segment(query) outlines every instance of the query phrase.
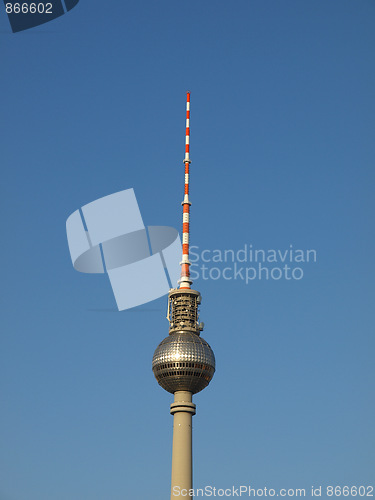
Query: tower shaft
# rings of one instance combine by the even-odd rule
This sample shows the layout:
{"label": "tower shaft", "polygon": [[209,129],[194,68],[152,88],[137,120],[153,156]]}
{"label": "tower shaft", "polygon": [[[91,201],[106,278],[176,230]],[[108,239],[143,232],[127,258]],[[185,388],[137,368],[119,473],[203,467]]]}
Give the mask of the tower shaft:
{"label": "tower shaft", "polygon": [[192,488],[192,417],[195,413],[196,406],[192,402],[192,393],[188,391],[178,391],[174,393],[174,402],[171,406],[171,413],[174,419],[173,424],[173,438],[172,461],[171,492],[171,500],[178,498],[181,499],[182,495],[186,498],[190,498],[189,492]]}

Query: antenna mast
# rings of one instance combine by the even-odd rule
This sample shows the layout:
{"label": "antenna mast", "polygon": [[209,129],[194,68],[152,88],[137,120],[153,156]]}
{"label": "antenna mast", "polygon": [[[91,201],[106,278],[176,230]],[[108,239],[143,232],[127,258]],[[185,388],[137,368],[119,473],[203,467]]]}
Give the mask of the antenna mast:
{"label": "antenna mast", "polygon": [[183,209],[183,229],[182,250],[181,273],[181,277],[179,281],[179,289],[190,289],[192,282],[190,278],[190,272],[189,268],[190,264],[189,257],[189,229],[190,207],[191,204],[189,200],[189,172],[191,160],[189,155],[190,135],[190,92],[187,92],[186,113],[186,128],[185,151],[184,166],[185,164],[185,184],[184,199],[182,203]]}

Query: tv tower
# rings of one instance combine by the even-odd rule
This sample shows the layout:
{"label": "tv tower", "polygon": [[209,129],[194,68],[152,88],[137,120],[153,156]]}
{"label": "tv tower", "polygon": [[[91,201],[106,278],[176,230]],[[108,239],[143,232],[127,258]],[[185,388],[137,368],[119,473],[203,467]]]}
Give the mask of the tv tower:
{"label": "tv tower", "polygon": [[200,335],[204,324],[199,322],[198,306],[201,302],[201,296],[198,291],[191,289],[192,282],[189,269],[189,227],[190,210],[189,191],[190,157],[189,153],[190,135],[190,92],[187,96],[186,119],[186,138],[184,163],[185,167],[185,187],[183,205],[183,246],[181,268],[181,275],[178,288],[170,290],[168,298],[168,307],[169,335],[158,345],[153,356],[152,367],[153,372],[160,386],[167,391],[174,394],[174,401],[171,405],[170,412],[173,416],[173,438],[171,488],[171,500],[183,496],[191,497],[188,493],[192,486],[192,416],[195,415],[196,406],[192,401],[192,395],[201,391],[210,383],[215,371],[215,359],[213,351],[209,345]]}

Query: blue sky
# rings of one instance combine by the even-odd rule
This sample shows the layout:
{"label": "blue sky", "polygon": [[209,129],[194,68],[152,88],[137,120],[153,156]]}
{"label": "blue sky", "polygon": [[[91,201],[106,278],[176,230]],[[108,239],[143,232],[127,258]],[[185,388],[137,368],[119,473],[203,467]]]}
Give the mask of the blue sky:
{"label": "blue sky", "polygon": [[375,67],[375,2],[368,0],[300,0],[173,2],[108,2],[82,0],[69,14],[37,28],[13,35],[4,11],[0,17],[1,64],[2,243],[1,428],[1,500],[163,500],[169,497],[172,425],[169,407],[173,397],[158,387],[150,367],[155,346],[167,335],[166,297],[132,310],[117,313],[108,278],[81,274],[72,269],[65,233],[65,220],[74,210],[98,198],[128,188],[134,188],[145,224],[180,227],[183,178],[185,91],[191,90],[191,241],[201,249],[241,249],[245,244],[262,249],[316,249],[318,262],[303,265],[303,280],[198,280],[193,284],[202,294],[201,318],[206,325],[203,335],[215,351],[218,369],[210,386],[194,398],[198,410],[194,420],[194,487],[250,485],[260,488],[302,488],[374,484],[374,343],[373,312]]}

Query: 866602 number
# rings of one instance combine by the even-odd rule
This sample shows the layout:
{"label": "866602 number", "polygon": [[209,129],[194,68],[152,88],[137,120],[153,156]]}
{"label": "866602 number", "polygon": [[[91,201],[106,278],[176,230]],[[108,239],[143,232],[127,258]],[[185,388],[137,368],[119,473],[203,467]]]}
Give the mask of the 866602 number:
{"label": "866602 number", "polygon": [[6,3],[5,7],[6,7],[6,14],[13,14],[11,13],[17,14],[21,13],[25,14],[29,13],[33,14],[37,13],[41,14],[45,13],[48,14],[52,14],[52,3],[47,3],[45,4],[41,2],[37,3],[22,3]]}

